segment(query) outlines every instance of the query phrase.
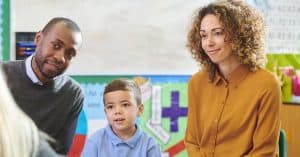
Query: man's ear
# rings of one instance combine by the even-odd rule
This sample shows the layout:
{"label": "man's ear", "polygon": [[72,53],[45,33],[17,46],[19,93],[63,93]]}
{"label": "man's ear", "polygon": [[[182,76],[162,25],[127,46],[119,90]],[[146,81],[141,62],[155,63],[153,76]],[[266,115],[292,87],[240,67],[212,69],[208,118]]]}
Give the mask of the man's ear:
{"label": "man's ear", "polygon": [[37,44],[38,44],[39,40],[40,42],[43,36],[42,32],[40,31],[38,31],[35,36],[34,43]]}

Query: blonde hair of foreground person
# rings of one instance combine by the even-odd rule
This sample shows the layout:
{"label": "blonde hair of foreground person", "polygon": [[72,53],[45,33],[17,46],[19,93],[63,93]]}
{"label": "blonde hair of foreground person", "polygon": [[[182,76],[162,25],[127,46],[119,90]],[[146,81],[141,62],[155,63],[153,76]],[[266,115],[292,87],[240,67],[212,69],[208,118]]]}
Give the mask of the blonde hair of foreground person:
{"label": "blonde hair of foreground person", "polygon": [[2,71],[0,71],[0,130],[0,157],[36,157],[37,153],[39,141],[39,135],[38,130],[34,123],[31,119],[27,117],[23,111],[19,109],[12,97],[4,79]]}

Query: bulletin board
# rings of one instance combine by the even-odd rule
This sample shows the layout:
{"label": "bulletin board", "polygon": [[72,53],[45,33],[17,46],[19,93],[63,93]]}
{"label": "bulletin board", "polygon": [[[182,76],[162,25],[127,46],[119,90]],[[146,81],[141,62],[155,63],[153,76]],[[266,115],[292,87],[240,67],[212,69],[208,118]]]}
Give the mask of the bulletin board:
{"label": "bulletin board", "polygon": [[[83,110],[85,114],[85,118],[87,122],[87,128],[86,137],[88,137],[100,128],[104,128],[107,124],[105,117],[103,101],[103,91],[106,84],[113,79],[122,77],[125,78],[136,79],[136,78],[144,80],[144,83],[140,86],[142,91],[142,96],[144,107],[144,112],[137,122],[142,129],[144,131],[154,138],[160,145],[163,152],[163,156],[187,157],[187,153],[184,146],[183,140],[186,126],[187,106],[187,83],[190,76],[186,75],[141,75],[135,76],[108,75],[104,76],[71,76],[80,83],[85,95]],[[78,123],[78,128],[84,128],[86,124],[85,122]]]}
{"label": "bulletin board", "polygon": [[283,103],[287,104],[290,103],[295,104],[299,104],[300,106],[300,55],[299,53],[295,54],[288,54],[282,53],[284,54],[269,54],[267,55],[268,59],[267,69],[268,69],[276,74],[279,81],[280,81],[282,93]]}
{"label": "bulletin board", "polygon": [[267,31],[266,34],[266,52],[272,54],[277,53],[275,54],[290,53],[300,53],[300,5],[299,0],[275,0],[277,1],[271,0],[245,0],[249,3],[261,11],[264,17],[265,22]]}

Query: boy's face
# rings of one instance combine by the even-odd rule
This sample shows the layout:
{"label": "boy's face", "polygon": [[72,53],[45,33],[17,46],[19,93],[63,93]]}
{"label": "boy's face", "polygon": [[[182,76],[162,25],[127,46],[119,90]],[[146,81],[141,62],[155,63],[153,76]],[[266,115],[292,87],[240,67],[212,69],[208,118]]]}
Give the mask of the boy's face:
{"label": "boy's face", "polygon": [[135,131],[136,129],[135,127],[136,117],[143,113],[143,105],[141,104],[138,105],[136,101],[132,92],[130,91],[117,90],[117,91],[110,92],[105,94],[104,97],[104,106],[105,106],[104,110],[106,114],[107,119],[113,130],[118,136],[124,136],[128,135],[128,136],[132,135]]}

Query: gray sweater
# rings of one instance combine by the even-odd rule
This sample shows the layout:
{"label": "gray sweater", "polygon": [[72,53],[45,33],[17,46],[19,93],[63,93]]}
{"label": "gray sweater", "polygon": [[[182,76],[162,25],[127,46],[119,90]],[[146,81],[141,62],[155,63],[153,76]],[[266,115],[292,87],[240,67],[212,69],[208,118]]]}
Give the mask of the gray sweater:
{"label": "gray sweater", "polygon": [[25,61],[23,60],[21,61],[13,61],[2,63],[3,68],[5,73],[7,77],[7,82],[9,87],[16,102],[24,112],[32,118],[40,130],[41,130],[48,134],[55,139],[56,139],[58,144],[54,147],[58,153],[65,154],[69,151],[76,128],[77,122],[78,117],[83,105],[83,93],[79,85],[72,79],[68,76],[64,75],[59,76],[53,81],[49,83],[42,86],[41,85],[33,84],[26,74],[25,65]]}
{"label": "gray sweater", "polygon": [[44,137],[43,134],[40,134],[39,139],[39,146],[37,151],[37,155],[34,157],[65,157],[65,155],[60,155],[55,152],[50,146],[48,142],[47,144],[47,140],[46,139],[44,139],[48,137]]}

